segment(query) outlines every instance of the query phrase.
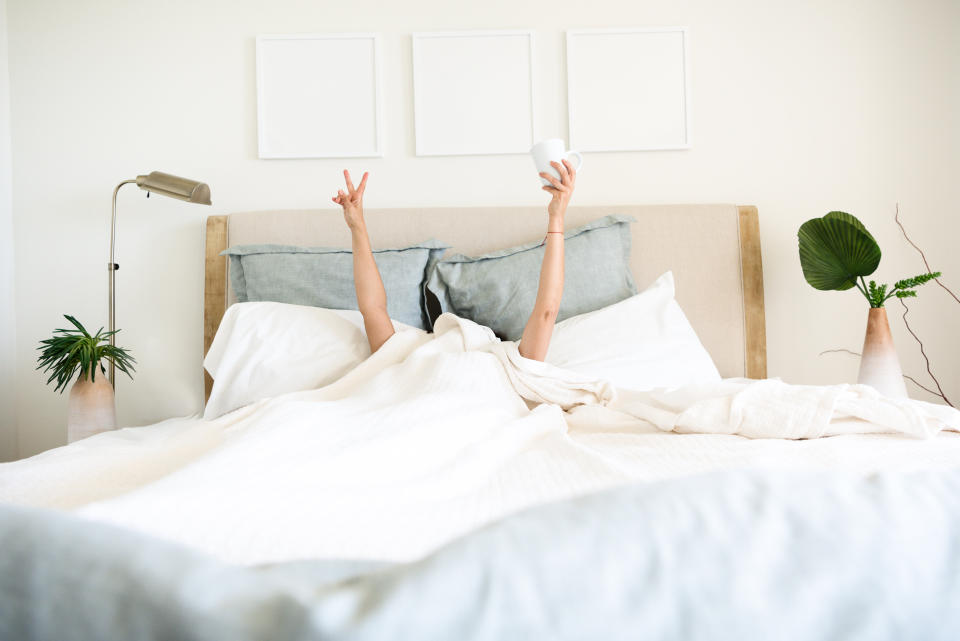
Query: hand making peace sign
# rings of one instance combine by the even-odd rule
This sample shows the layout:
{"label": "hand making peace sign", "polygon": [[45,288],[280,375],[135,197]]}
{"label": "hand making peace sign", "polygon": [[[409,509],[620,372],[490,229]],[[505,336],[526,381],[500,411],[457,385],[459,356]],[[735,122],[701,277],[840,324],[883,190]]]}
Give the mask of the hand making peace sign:
{"label": "hand making peace sign", "polygon": [[345,220],[349,227],[353,228],[354,226],[363,222],[363,216],[362,201],[369,172],[364,172],[359,187],[354,187],[348,170],[343,171],[348,191],[346,194],[341,188],[336,196],[332,198],[332,201],[342,206]]}

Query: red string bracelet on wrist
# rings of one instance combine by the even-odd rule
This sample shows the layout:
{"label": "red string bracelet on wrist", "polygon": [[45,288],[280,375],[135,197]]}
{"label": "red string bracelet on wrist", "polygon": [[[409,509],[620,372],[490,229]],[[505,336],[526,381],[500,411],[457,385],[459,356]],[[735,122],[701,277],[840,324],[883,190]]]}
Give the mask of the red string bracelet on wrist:
{"label": "red string bracelet on wrist", "polygon": [[[547,233],[548,235],[552,233],[553,234],[563,234],[566,232],[560,231],[548,231]],[[545,243],[547,239],[548,236],[545,236],[543,243]]]}

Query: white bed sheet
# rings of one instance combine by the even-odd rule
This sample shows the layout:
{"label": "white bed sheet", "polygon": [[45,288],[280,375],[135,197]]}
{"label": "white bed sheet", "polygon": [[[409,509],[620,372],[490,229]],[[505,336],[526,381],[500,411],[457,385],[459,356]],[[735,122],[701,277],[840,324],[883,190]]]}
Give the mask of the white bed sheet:
{"label": "white bed sheet", "polygon": [[809,440],[751,439],[731,435],[666,433],[649,424],[598,406],[580,406],[565,414],[557,405],[539,405],[530,410],[517,394],[501,360],[468,344],[468,337],[449,332],[442,340],[409,333],[395,334],[389,345],[337,383],[320,390],[292,394],[259,403],[212,421],[189,418],[102,434],[26,460],[0,466],[0,501],[68,509],[86,517],[120,525],[195,547],[230,563],[251,564],[313,558],[408,560],[417,558],[458,536],[525,507],[637,481],[652,481],[733,468],[762,468],[771,474],[798,469],[868,473],[960,467],[960,434],[946,432],[927,440],[895,435],[848,435]]}
{"label": "white bed sheet", "polygon": [[[207,422],[187,419],[100,435],[77,445],[61,448],[10,466],[20,467],[19,474],[5,473],[0,498],[35,505],[65,508],[195,547],[230,562],[248,564],[307,558],[367,558],[401,560],[414,559],[477,527],[528,506],[636,481],[656,481],[726,469],[759,468],[775,471],[820,469],[868,474],[883,472],[955,468],[960,460],[960,434],[946,432],[928,441],[887,434],[838,436],[813,440],[753,439],[727,435],[666,433],[625,421],[622,425],[600,423],[587,407],[566,415],[571,429],[549,429],[486,475],[486,481],[455,487],[453,471],[422,479],[423,485],[441,485],[443,492],[397,487],[338,488],[334,481],[323,492],[313,486],[307,495],[296,496],[290,487],[270,505],[261,504],[270,494],[253,496],[234,478],[223,478],[221,484],[200,488],[182,506],[162,501],[173,513],[159,512],[148,482],[191,461],[217,439]],[[14,475],[22,481],[19,488],[7,483]],[[256,521],[254,529],[244,529],[244,522]],[[156,455],[166,440],[165,456]],[[102,501],[84,509],[92,498]]]}
{"label": "white bed sheet", "polygon": [[341,489],[332,481],[324,492],[313,486],[308,494],[297,496],[291,488],[271,502],[268,493],[254,497],[236,478],[224,478],[218,485],[203,487],[189,497],[169,503],[172,513],[160,513],[149,482],[192,462],[223,438],[199,419],[183,419],[105,434],[10,465],[0,477],[0,500],[73,510],[199,548],[229,562],[251,564],[303,558],[414,559],[470,530],[528,506],[636,481],[655,481],[729,469],[758,468],[774,471],[811,470],[854,472],[860,474],[954,468],[960,465],[960,434],[947,432],[927,441],[896,435],[848,435],[809,440],[749,439],[740,436],[666,433],[625,421],[620,425],[601,422],[588,407],[567,414],[568,431],[551,419],[558,413],[545,408],[540,413],[550,427],[486,475],[482,482],[454,486],[451,473],[421,479],[422,485],[439,485],[443,491],[426,491],[416,485]]}
{"label": "white bed sheet", "polygon": [[[755,439],[724,435],[666,433],[625,420],[620,425],[602,420],[588,407],[566,414],[569,429],[548,429],[493,470],[487,470],[485,481],[455,487],[453,471],[422,479],[422,484],[443,486],[440,493],[407,488],[340,488],[332,481],[323,492],[313,486],[307,495],[296,496],[290,489],[270,503],[269,494],[253,496],[234,477],[199,489],[181,505],[162,501],[173,513],[159,512],[149,482],[192,462],[222,439],[222,431],[199,419],[182,419],[105,434],[10,465],[0,477],[0,500],[69,509],[195,547],[232,563],[251,564],[303,558],[367,558],[401,560],[417,558],[463,533],[531,505],[637,481],[656,481],[727,469],[758,468],[777,471],[814,469],[869,474],[881,472],[955,468],[960,460],[960,434],[947,432],[927,441],[889,434],[839,436],[802,441]],[[558,413],[545,408],[539,414],[554,415]],[[243,527],[252,521],[258,525],[251,530]]]}

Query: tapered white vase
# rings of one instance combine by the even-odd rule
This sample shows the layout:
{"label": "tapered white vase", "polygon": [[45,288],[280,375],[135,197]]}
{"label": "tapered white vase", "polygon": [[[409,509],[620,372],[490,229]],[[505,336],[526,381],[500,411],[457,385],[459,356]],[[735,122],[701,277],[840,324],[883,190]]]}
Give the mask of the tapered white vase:
{"label": "tapered white vase", "polygon": [[903,398],[908,397],[903,377],[902,371],[893,341],[885,307],[869,309],[866,332],[857,382],[872,386],[885,396]]}
{"label": "tapered white vase", "polygon": [[101,432],[116,429],[116,419],[114,390],[105,374],[101,373],[91,382],[87,374],[76,381],[70,390],[68,405],[68,423],[67,430],[68,442],[73,442]]}

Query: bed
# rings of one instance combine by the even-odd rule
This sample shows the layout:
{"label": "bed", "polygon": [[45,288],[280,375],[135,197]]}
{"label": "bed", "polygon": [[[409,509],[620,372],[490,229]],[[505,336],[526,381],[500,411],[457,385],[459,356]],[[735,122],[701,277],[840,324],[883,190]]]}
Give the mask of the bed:
{"label": "bed", "polygon": [[[631,227],[631,264],[636,283],[649,283],[666,270],[673,270],[678,283],[678,301],[724,376],[766,377],[766,337],[758,210],[754,206],[712,205],[619,206],[569,207],[566,218],[568,228],[611,213],[632,216],[638,220]],[[219,254],[230,245],[265,243],[316,246],[350,246],[350,237],[337,210],[245,212],[207,218],[205,239],[204,352],[209,349],[225,309],[236,300],[229,287],[228,262]],[[369,209],[365,214],[376,246],[404,246],[432,235],[452,244],[451,251],[475,255],[542,236],[544,221],[541,207],[491,207],[475,208]],[[213,383],[205,371],[207,397]]]}
{"label": "bed", "polygon": [[[482,327],[452,315],[442,315],[432,333],[399,331],[382,349],[328,385],[267,398],[210,420],[188,417],[106,433],[0,468],[0,639],[610,638],[951,639],[960,623],[960,424],[951,408],[888,400],[859,386],[801,387],[766,379],[762,274],[757,209],[729,204],[570,208],[567,227],[612,214],[633,216],[631,269],[639,286],[672,269],[677,301],[725,380],[675,391],[632,392],[560,369],[531,365]],[[206,222],[205,354],[237,306],[223,251],[229,246],[262,243],[339,246],[350,244],[338,211],[241,212]],[[471,255],[538,238],[544,223],[541,208],[368,210],[373,245],[400,246],[434,236]]]}

